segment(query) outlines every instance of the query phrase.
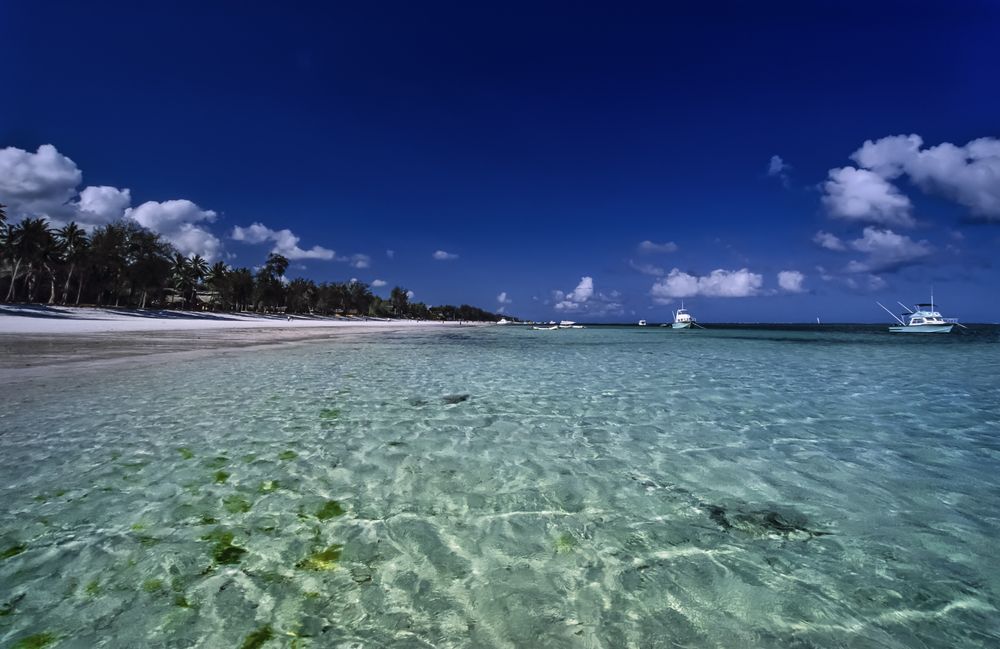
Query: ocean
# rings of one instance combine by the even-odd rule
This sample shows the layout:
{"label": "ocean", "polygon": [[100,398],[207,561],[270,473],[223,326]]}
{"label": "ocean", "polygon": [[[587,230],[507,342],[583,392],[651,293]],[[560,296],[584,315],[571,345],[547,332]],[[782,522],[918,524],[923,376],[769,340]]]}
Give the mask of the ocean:
{"label": "ocean", "polygon": [[0,647],[698,647],[982,647],[1000,645],[1000,327],[980,324],[946,335],[888,334],[886,325],[755,325],[680,331],[657,327],[603,326],[553,331],[497,326],[422,333],[325,336],[311,342],[10,387],[0,406]]}

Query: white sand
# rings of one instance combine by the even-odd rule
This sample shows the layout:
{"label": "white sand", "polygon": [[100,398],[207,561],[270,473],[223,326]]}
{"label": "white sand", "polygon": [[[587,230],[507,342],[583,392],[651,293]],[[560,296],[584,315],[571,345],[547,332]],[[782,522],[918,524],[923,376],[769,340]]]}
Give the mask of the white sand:
{"label": "white sand", "polygon": [[222,354],[241,353],[265,346],[314,343],[334,338],[368,337],[411,332],[441,332],[468,327],[469,323],[329,317],[314,317],[225,313],[129,310],[88,308],[0,305],[0,385],[9,393],[15,386],[31,391],[31,386],[63,379],[79,380],[90,372],[110,372],[154,366],[161,363],[201,359]]}
{"label": "white sand", "polygon": [[215,329],[335,327],[353,326],[384,327],[388,325],[411,327],[444,327],[465,326],[452,322],[445,323],[428,321],[400,320],[384,320],[372,318],[268,315],[254,314],[141,310],[47,306],[0,305],[0,334],[85,334],[119,332],[150,332],[172,330],[211,330]]}

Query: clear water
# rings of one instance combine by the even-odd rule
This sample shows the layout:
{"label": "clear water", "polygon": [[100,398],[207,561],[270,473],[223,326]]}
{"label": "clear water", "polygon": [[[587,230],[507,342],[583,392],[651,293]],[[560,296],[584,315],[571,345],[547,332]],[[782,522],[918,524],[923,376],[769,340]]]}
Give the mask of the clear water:
{"label": "clear water", "polygon": [[942,336],[888,335],[884,327],[821,327],[675,331],[657,328],[605,327],[547,332],[504,327],[367,340],[343,338],[9,389],[0,410],[0,646],[85,647],[980,647],[1000,644],[1000,333],[995,326]]}

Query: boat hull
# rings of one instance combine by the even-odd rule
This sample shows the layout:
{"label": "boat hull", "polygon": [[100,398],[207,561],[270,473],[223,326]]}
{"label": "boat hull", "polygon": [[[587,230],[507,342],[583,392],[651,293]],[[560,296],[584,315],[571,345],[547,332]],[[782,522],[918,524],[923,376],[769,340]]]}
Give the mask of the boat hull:
{"label": "boat hull", "polygon": [[889,331],[893,333],[949,333],[955,325],[952,324],[920,324],[916,325],[896,326],[890,326]]}
{"label": "boat hull", "polygon": [[672,329],[688,329],[692,328],[692,322],[676,322],[672,324]]}

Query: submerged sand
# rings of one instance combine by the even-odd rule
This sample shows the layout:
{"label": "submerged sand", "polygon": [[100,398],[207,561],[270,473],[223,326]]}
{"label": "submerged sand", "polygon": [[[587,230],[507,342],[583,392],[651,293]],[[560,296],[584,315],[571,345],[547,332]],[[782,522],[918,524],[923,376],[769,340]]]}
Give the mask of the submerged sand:
{"label": "submerged sand", "polygon": [[196,313],[54,307],[29,307],[1,305],[0,310],[0,385],[75,376],[91,371],[133,368],[164,362],[198,358],[264,346],[299,344],[336,337],[375,336],[407,332],[452,330],[469,324],[414,321],[246,314]]}

